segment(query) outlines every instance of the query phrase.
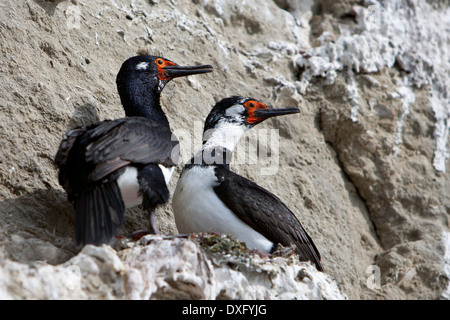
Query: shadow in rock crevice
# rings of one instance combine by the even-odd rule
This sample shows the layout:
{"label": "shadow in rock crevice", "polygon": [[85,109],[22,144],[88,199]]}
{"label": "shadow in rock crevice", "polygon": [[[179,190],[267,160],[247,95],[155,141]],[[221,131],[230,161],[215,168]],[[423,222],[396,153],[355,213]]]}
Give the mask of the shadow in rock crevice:
{"label": "shadow in rock crevice", "polygon": [[[0,202],[0,251],[6,252],[6,258],[23,263],[30,263],[41,261],[54,265],[63,263],[79,253],[82,247],[75,245],[75,212],[72,204],[67,199],[66,193],[62,190],[48,188],[50,189],[41,189],[12,198]],[[148,213],[139,206],[135,208],[127,209],[124,227],[118,231],[118,235],[126,235],[139,230],[144,230],[148,224]]]}
{"label": "shadow in rock crevice", "polygon": [[53,264],[57,264],[62,263],[69,259],[79,251],[79,248],[75,246],[73,239],[73,235],[75,216],[71,203],[67,202],[65,193],[61,190],[47,189],[40,189],[30,193],[25,193],[15,198],[10,198],[0,202],[0,230],[1,238],[0,247],[4,248],[8,258],[23,263],[31,263],[37,261],[43,261]]}
{"label": "shadow in rock crevice", "polygon": [[47,14],[51,16],[53,16],[58,5],[60,3],[66,0],[34,0],[35,3],[39,5],[42,9],[44,9]]}

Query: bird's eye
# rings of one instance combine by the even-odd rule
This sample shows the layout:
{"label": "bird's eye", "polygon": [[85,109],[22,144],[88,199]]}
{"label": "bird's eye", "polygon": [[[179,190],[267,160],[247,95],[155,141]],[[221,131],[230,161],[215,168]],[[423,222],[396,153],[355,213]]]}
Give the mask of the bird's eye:
{"label": "bird's eye", "polygon": [[252,100],[251,101],[247,101],[244,105],[248,110],[253,110],[257,108],[257,102],[256,102]]}
{"label": "bird's eye", "polygon": [[164,63],[164,61],[163,60],[159,58],[159,59],[156,60],[156,63],[159,65],[163,65]]}

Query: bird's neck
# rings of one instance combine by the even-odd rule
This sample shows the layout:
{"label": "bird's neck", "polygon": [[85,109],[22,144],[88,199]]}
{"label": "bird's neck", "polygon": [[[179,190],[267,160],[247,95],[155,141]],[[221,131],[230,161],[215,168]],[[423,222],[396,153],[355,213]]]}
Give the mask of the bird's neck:
{"label": "bird's neck", "polygon": [[137,85],[136,83],[128,83],[123,86],[119,86],[119,92],[124,109],[127,117],[136,116],[147,118],[169,127],[169,123],[167,118],[161,107],[160,100],[160,96],[161,92],[153,84],[145,83]]}
{"label": "bird's neck", "polygon": [[207,148],[203,148],[192,157],[190,161],[186,165],[186,167],[189,167],[197,165],[202,166],[224,166],[227,168],[229,168],[232,156],[232,151],[221,147],[209,147]]}
{"label": "bird's neck", "polygon": [[246,126],[235,123],[223,121],[218,123],[218,124],[215,128],[205,131],[203,138],[205,142],[202,147],[203,150],[207,149],[218,148],[226,149],[233,152],[240,139],[245,132],[248,128]]}
{"label": "bird's neck", "polygon": [[247,129],[245,126],[241,126],[234,123],[224,122],[213,128],[204,132],[204,139],[205,141],[201,149],[193,157],[190,164],[197,165],[222,165],[229,166],[232,156],[234,150],[241,137]]}
{"label": "bird's neck", "polygon": [[160,99],[159,95],[151,97],[145,96],[141,96],[138,98],[130,99],[127,105],[124,104],[125,113],[127,117],[135,116],[144,117],[150,119],[159,123],[166,126],[170,126],[168,120],[164,112],[161,107],[160,103]]}

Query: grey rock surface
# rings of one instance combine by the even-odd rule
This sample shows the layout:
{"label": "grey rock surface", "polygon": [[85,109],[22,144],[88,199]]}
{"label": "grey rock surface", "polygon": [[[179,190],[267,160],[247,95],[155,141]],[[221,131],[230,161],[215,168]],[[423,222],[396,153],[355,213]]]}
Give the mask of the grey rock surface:
{"label": "grey rock surface", "polygon": [[[450,10],[445,1],[325,1],[278,0],[274,1],[197,0],[53,1],[2,1],[0,7],[0,212],[0,297],[15,299],[170,299],[174,298],[343,299],[450,299],[449,161],[448,140],[450,126],[449,91],[449,32]],[[78,248],[73,245],[74,212],[58,182],[53,159],[64,132],[76,126],[124,116],[114,81],[122,62],[130,56],[156,50],[179,64],[212,64],[216,70],[210,74],[171,81],[163,92],[162,103],[174,131],[181,141],[181,162],[168,188],[173,192],[183,163],[199,148],[204,118],[217,100],[232,95],[250,96],[274,106],[299,106],[301,115],[267,121],[241,139],[231,168],[273,192],[295,212],[321,252],[325,274],[315,272],[311,266],[284,258],[248,258],[250,269],[234,270],[207,253],[196,243],[186,239],[151,240],[117,251],[107,246]],[[145,212],[138,208],[128,210],[123,234],[145,228],[148,222]],[[157,211],[160,228],[165,234],[177,234],[170,204]],[[269,287],[266,276],[274,272],[284,285]],[[297,277],[302,267],[310,277]],[[241,287],[251,288],[244,297]],[[179,267],[169,266],[167,258]],[[196,290],[185,290],[193,284]]]}

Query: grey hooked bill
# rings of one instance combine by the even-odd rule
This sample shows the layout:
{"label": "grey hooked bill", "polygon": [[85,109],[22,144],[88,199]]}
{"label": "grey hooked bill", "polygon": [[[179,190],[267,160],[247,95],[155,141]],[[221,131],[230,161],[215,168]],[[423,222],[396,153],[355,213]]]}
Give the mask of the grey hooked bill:
{"label": "grey hooked bill", "polygon": [[296,108],[281,108],[277,109],[259,109],[254,111],[254,116],[257,117],[272,117],[291,114],[300,113],[300,109]]}
{"label": "grey hooked bill", "polygon": [[201,65],[197,66],[168,66],[164,67],[164,71],[165,75],[172,78],[191,75],[197,74],[208,73],[213,71],[213,67],[210,65]]}

